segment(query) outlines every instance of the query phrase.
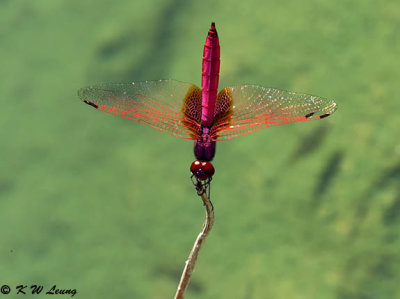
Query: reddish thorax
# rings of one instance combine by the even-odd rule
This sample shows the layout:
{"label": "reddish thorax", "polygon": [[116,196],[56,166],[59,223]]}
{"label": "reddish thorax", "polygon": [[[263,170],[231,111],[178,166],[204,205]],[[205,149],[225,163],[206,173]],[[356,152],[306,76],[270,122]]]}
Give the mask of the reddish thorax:
{"label": "reddish thorax", "polygon": [[220,64],[220,49],[218,35],[215,27],[215,23],[212,23],[208,33],[204,47],[203,55],[202,68],[202,105],[201,126],[209,128],[212,126],[214,119],[214,113],[218,87]]}

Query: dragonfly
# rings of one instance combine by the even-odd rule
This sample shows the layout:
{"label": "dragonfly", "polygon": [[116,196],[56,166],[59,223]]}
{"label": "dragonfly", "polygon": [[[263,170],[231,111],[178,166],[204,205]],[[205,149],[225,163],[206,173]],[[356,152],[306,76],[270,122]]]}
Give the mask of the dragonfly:
{"label": "dragonfly", "polygon": [[338,108],[334,101],[311,95],[252,85],[229,86],[218,90],[220,67],[220,50],[219,39],[214,21],[208,32],[203,51],[201,88],[193,84],[171,80],[144,81],[125,84],[118,84],[106,83],[80,89],[77,94],[83,102],[97,109],[117,116],[135,121],[180,138],[194,140],[194,154],[196,159],[191,165],[190,169],[197,182],[203,182],[208,185],[216,171],[211,162],[215,155],[216,149],[216,142],[235,138],[261,130],[268,127],[294,122],[317,120],[328,117]]}

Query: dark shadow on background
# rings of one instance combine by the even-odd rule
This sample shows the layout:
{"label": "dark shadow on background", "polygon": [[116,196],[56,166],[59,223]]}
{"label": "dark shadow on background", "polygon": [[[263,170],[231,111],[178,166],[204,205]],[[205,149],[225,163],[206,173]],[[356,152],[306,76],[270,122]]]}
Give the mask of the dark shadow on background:
{"label": "dark shadow on background", "polygon": [[[396,280],[397,274],[397,252],[385,251],[376,251],[367,270],[369,275],[357,283],[356,289],[353,285],[353,291],[343,289],[339,289],[338,298],[380,298],[380,294],[382,285],[376,282],[391,281]],[[400,177],[400,164],[396,164],[387,168],[367,189],[358,200],[354,218],[354,223],[348,238],[348,244],[349,248],[358,239],[358,235],[363,231],[363,222],[372,207],[377,206],[373,204],[374,199],[380,201],[375,195],[391,185],[392,183],[396,184]],[[400,221],[400,189],[397,185],[397,192],[396,196],[390,205],[383,211],[382,218],[382,223],[393,228],[399,225]],[[347,261],[344,272],[346,276],[351,277],[353,276],[352,272],[364,266],[364,260],[358,256],[354,256]],[[391,229],[386,231],[382,240],[386,243],[397,243],[399,238],[398,229]],[[360,290],[355,292],[354,289]]]}
{"label": "dark shadow on background", "polygon": [[243,298],[244,299],[253,299],[254,295],[253,296],[254,292],[254,286],[252,282],[251,281],[247,283],[246,288],[245,294]]}
{"label": "dark shadow on background", "polygon": [[[97,51],[97,61],[100,61],[100,70],[94,70],[93,77],[103,76],[103,74],[108,76],[104,79],[116,77],[122,82],[127,82],[164,79],[170,66],[170,61],[173,61],[173,41],[177,39],[176,36],[180,32],[174,26],[172,20],[175,20],[184,9],[187,2],[183,0],[176,0],[168,2],[158,18],[153,18],[159,20],[156,31],[151,33],[154,37],[150,47],[144,56],[137,62],[137,57],[133,57],[131,61],[126,61],[126,69],[118,70],[118,73],[112,74],[106,70],[101,70],[102,64],[106,65],[108,61],[112,60],[116,56],[130,57],[135,44],[140,43],[142,36],[147,34],[145,23],[142,27],[141,33],[138,34],[132,30],[128,30],[124,32],[118,37],[111,41],[101,45]],[[105,65],[103,68],[107,68]]]}
{"label": "dark shadow on background", "polygon": [[400,179],[400,164],[396,164],[398,165],[392,165],[394,166],[388,168],[383,174],[376,182],[376,183],[371,186],[371,191],[374,192],[381,190],[383,188],[394,179]]}
{"label": "dark shadow on background", "polygon": [[14,188],[14,184],[10,181],[6,179],[0,179],[0,196],[4,196],[6,193],[11,192]]}
{"label": "dark shadow on background", "polygon": [[[126,48],[129,48],[133,42],[133,40],[138,37],[137,36],[133,36],[128,32],[124,32],[126,33],[122,35],[110,42],[104,44],[98,48],[97,53],[98,58],[102,60],[107,60],[119,55],[122,52],[126,51]],[[131,38],[126,37],[131,35]]]}
{"label": "dark shadow on background", "polygon": [[336,151],[329,159],[325,165],[319,179],[314,191],[313,204],[320,204],[322,198],[324,194],[329,188],[332,183],[333,179],[337,176],[340,168],[340,166],[344,157],[344,153],[341,151]]}
{"label": "dark shadow on background", "polygon": [[[362,227],[362,224],[372,205],[372,201],[375,199],[375,194],[381,191],[392,183],[398,181],[400,178],[400,163],[387,168],[380,177],[378,177],[376,181],[372,183],[368,189],[364,192],[358,200],[357,205],[355,209],[354,221],[354,225],[349,235],[349,239],[354,240],[359,233]],[[400,215],[400,193],[393,202],[389,208],[384,212],[383,216],[383,220],[384,224],[388,225],[392,224],[399,219]],[[388,238],[391,239],[390,235]]]}
{"label": "dark shadow on background", "polygon": [[173,41],[177,39],[175,36],[181,31],[174,29],[172,20],[176,19],[181,12],[185,10],[185,5],[188,1],[180,0],[176,0],[174,1],[170,1],[168,6],[166,6],[159,18],[160,21],[158,25],[158,29],[153,41],[152,46],[145,57],[144,56],[139,65],[129,69],[125,72],[125,76],[129,78],[136,78],[144,79],[144,77],[152,79],[159,79],[157,78],[149,78],[155,73],[161,79],[165,79],[166,70],[168,69],[173,55]]}
{"label": "dark shadow on background", "polygon": [[310,132],[302,138],[297,147],[292,154],[289,161],[289,164],[292,164],[301,159],[311,154],[317,150],[323,143],[327,135],[328,131],[328,126],[322,125],[317,127]]}
{"label": "dark shadow on background", "polygon": [[[392,281],[396,279],[397,267],[397,252],[376,252],[367,271],[368,275],[356,282],[356,286],[353,284],[352,288],[346,289],[342,287],[338,289],[338,294],[337,298],[358,298],[362,299],[367,298],[390,298],[388,297],[382,297],[382,287],[379,282]],[[345,276],[342,281],[346,281],[346,276],[350,277],[355,276],[351,273],[364,266],[365,261],[358,256],[354,256],[348,261],[343,272]]]}
{"label": "dark shadow on background", "polygon": [[387,225],[391,225],[400,220],[400,188],[399,188],[395,199],[392,203],[386,210],[383,217],[384,223]]}
{"label": "dark shadow on background", "polygon": [[376,299],[381,297],[377,296],[379,294],[370,293],[366,291],[362,290],[359,291],[355,290],[347,290],[343,288],[340,288],[337,293],[337,297],[335,298],[346,299]]}
{"label": "dark shadow on background", "polygon": [[368,212],[368,208],[371,204],[371,202],[375,193],[379,192],[385,188],[394,180],[400,180],[400,164],[391,166],[386,170],[383,173],[375,182],[371,184],[370,188],[367,189],[359,200],[358,203],[357,211],[356,215],[357,221],[363,220]]}

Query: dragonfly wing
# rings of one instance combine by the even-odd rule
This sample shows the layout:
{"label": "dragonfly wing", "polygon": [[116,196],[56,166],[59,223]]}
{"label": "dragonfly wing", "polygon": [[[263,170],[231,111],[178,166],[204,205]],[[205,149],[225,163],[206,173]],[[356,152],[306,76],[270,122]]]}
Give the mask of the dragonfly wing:
{"label": "dragonfly wing", "polygon": [[266,88],[254,85],[245,85],[241,86],[227,87],[220,91],[217,97],[215,117],[213,129],[213,138],[220,140],[226,140],[234,138],[260,130],[267,127],[294,122],[314,120],[324,118],[330,115],[336,110],[337,106],[334,101],[310,95],[279,90],[271,88]]}
{"label": "dragonfly wing", "polygon": [[148,81],[125,84],[102,84],[85,88],[78,91],[78,95],[81,100],[99,110],[125,118],[142,123],[148,126],[181,138],[194,139],[197,135],[201,118],[201,92],[200,88],[192,84],[170,80],[161,80],[157,81]]}

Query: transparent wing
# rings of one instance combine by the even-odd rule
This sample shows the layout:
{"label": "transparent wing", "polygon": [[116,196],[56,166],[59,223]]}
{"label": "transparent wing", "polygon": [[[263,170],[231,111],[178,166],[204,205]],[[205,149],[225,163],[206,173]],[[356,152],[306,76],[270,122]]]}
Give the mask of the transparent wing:
{"label": "transparent wing", "polygon": [[[80,89],[77,94],[86,104],[90,105],[99,110],[138,122],[175,136],[188,139],[195,139],[199,130],[199,125],[201,117],[201,90],[196,86],[192,84],[170,80],[161,80],[157,81],[148,81],[125,84],[103,84]],[[197,99],[200,94],[200,100]]]}
{"label": "transparent wing", "polygon": [[324,118],[332,114],[336,109],[336,104],[334,101],[310,95],[291,92],[251,85],[242,85],[244,86],[227,87],[221,90],[217,97],[214,125],[212,131],[212,137],[218,140],[226,140],[234,138],[260,130],[267,127],[284,124],[292,122],[307,121]]}

